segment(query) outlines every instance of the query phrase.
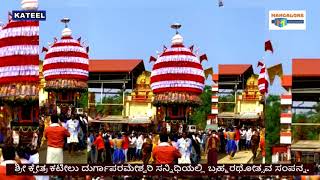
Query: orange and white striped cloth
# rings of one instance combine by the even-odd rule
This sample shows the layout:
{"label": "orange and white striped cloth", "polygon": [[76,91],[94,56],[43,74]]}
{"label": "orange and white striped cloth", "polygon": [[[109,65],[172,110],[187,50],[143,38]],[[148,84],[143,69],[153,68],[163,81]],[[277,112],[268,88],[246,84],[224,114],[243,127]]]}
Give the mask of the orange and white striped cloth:
{"label": "orange and white striped cloth", "polygon": [[263,62],[259,61],[258,63],[258,67],[261,67],[260,73],[258,79],[258,87],[261,94],[265,94],[268,93],[268,86],[269,84],[267,79],[266,68],[265,64]]}

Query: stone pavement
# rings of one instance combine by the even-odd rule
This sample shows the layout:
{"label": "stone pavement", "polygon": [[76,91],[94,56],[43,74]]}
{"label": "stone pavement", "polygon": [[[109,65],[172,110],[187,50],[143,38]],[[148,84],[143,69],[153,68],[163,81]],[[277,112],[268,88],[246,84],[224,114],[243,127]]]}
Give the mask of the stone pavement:
{"label": "stone pavement", "polygon": [[254,161],[252,157],[252,160],[249,162],[252,164],[262,164],[263,160],[263,159],[262,155],[260,151],[258,151],[259,154],[257,156],[255,160]]}
{"label": "stone pavement", "polygon": [[248,150],[244,151],[240,151],[236,153],[232,160],[231,161],[227,155],[222,158],[218,160],[218,164],[246,164],[250,163],[251,159],[252,161],[253,156],[252,152]]}
{"label": "stone pavement", "polygon": [[[64,163],[69,164],[87,164],[87,155],[86,151],[75,152],[74,154],[69,154],[69,152],[65,150],[64,153]],[[41,164],[46,163],[46,153],[47,148],[45,147],[43,147],[39,149],[40,162]]]}

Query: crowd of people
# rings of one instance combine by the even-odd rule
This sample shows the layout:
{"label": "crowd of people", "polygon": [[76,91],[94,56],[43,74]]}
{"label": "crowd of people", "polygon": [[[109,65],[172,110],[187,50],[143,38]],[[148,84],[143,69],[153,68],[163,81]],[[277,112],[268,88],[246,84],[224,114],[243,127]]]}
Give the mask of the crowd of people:
{"label": "crowd of people", "polygon": [[[50,180],[49,176],[25,176],[21,175],[17,176],[6,176],[7,164],[39,164],[40,159],[39,148],[38,143],[42,141],[38,139],[39,135],[35,132],[29,132],[10,130],[11,134],[6,138],[0,146],[0,179],[25,180]],[[88,129],[81,126],[80,122],[73,115],[69,120],[65,122],[61,121],[62,118],[56,115],[52,115],[50,118],[50,122],[46,122],[46,126],[43,131],[42,135],[45,139],[47,143],[47,153],[46,164],[52,164],[65,163],[63,160],[63,151],[65,146],[69,147],[73,142],[80,151],[81,148],[86,149],[86,142],[79,138],[78,134],[81,128]],[[28,133],[29,139],[25,139],[26,135],[25,133]],[[81,141],[83,141],[83,147],[77,145],[81,145]],[[69,148],[71,154],[73,149],[74,148]],[[63,178],[59,177],[61,179]]]}
{"label": "crowd of people", "polygon": [[[232,160],[238,150],[252,150],[254,160],[257,155],[257,151],[259,147],[264,151],[264,138],[263,132],[253,128],[242,128],[230,127],[228,128],[219,128],[218,131],[210,130],[206,132],[190,133],[159,133],[159,134],[135,132],[117,132],[99,131],[99,133],[92,131],[88,133],[87,141],[88,161],[90,163],[123,164],[121,163],[136,162],[141,161],[146,164],[151,163],[160,163],[167,162],[168,155],[167,152],[175,150],[172,154],[174,160],[173,163],[182,164],[196,164],[203,160],[207,159],[207,163],[212,164],[216,164],[218,160],[218,154],[227,154]],[[202,156],[208,156],[202,159],[201,158]],[[205,161],[201,163],[206,163]]]}
{"label": "crowd of people", "polygon": [[[100,131],[97,133],[90,131],[87,135],[87,142],[83,143],[87,145],[88,157],[88,163],[121,164],[132,162],[142,162],[145,164],[191,164],[206,163],[213,165],[218,163],[218,154],[227,154],[231,160],[238,150],[247,150],[251,149],[255,159],[259,145],[264,152],[264,129],[228,127],[230,128],[219,128],[218,131],[213,130],[209,130],[205,132],[191,133],[167,133],[165,130],[158,134],[137,132],[120,132]],[[64,163],[63,158],[63,149],[67,143],[72,154],[72,145],[80,145],[80,140],[77,133],[81,127],[78,119],[73,115],[64,124],[60,117],[54,115],[50,117],[51,122],[45,129],[43,135],[46,138],[48,147],[46,163]],[[5,165],[11,163],[19,163],[23,164],[32,163],[36,164],[39,163],[39,154],[36,146],[33,142],[38,140],[34,138],[28,147],[16,143],[15,137],[12,137],[12,145],[7,145],[2,148],[2,159],[0,165],[0,178],[5,176],[6,169]],[[25,176],[25,179],[44,179],[49,177],[33,177]]]}
{"label": "crowd of people", "polygon": [[87,123],[86,117],[73,114],[70,117],[66,116],[61,116],[53,115],[49,117],[50,123],[48,120],[43,123],[44,124],[43,133],[41,134],[43,138],[42,140],[47,142],[47,156],[46,163],[63,163],[63,150],[68,149],[70,155],[76,155],[75,151],[82,151],[86,149],[86,141],[87,127],[88,121]]}
{"label": "crowd of people", "polygon": [[152,153],[154,149],[159,143],[160,139],[160,135],[155,135],[151,133],[138,133],[134,132],[130,133],[112,132],[105,132],[101,131],[97,134],[94,132],[90,132],[87,140],[88,142],[88,146],[87,148],[89,156],[88,157],[88,162],[93,163],[108,163],[119,164],[126,163],[132,161],[141,161],[144,163],[148,163],[153,161]]}
{"label": "crowd of people", "polygon": [[6,144],[1,147],[0,174],[0,179],[6,179],[10,178],[12,180],[26,180],[43,179],[41,175],[36,177],[32,176],[9,176],[11,177],[6,176],[6,165],[9,164],[38,164],[39,162],[39,154],[37,150],[32,147],[32,145],[26,145],[18,144],[20,145],[15,145],[11,142],[10,144]]}
{"label": "crowd of people", "polygon": [[248,127],[244,127],[240,128],[236,127],[231,127],[227,128],[219,128],[217,133],[216,134],[218,137],[220,145],[219,150],[220,154],[226,152],[229,156],[230,159],[232,159],[237,151],[246,150],[251,150],[253,154],[253,160],[255,160],[257,153],[258,148],[260,147],[261,149],[262,154],[264,155],[265,151],[264,144],[264,129],[259,130],[258,128]]}
{"label": "crowd of people", "polygon": [[53,103],[50,104],[48,100],[40,102],[41,107],[40,109],[41,115],[39,123],[40,132],[39,144],[43,145],[45,140],[44,133],[45,129],[51,125],[51,119],[52,115],[58,115],[59,124],[68,130],[70,134],[69,138],[65,138],[64,149],[69,149],[69,152],[74,154],[75,150],[82,151],[86,149],[86,141],[88,125],[88,117],[86,113],[80,114],[76,114],[76,108],[71,105],[65,106],[66,105],[57,106]]}

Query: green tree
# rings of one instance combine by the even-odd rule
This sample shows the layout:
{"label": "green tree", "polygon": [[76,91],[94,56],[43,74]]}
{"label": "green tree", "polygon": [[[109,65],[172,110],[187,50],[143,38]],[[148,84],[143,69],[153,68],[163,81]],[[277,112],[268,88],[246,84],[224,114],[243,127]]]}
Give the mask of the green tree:
{"label": "green tree", "polygon": [[[103,105],[106,104],[122,104],[123,102],[123,91],[118,91],[116,95],[111,96],[107,96],[103,97],[102,102],[102,104],[98,104],[96,107],[96,111],[101,114],[106,115],[122,115],[123,107],[122,105]],[[128,92],[125,92],[125,96],[129,94]]]}
{"label": "green tree", "polygon": [[267,98],[266,110],[265,117],[266,135],[266,163],[271,163],[271,159],[272,155],[271,148],[272,146],[280,143],[280,118],[281,110],[280,97],[275,95],[269,95]]}
{"label": "green tree", "polygon": [[[294,135],[293,137],[295,141],[300,140],[318,140],[319,138],[320,131],[319,126],[293,126],[292,130]],[[293,118],[293,122],[304,123],[320,123],[320,103],[318,103],[314,105],[314,111],[310,111],[304,112],[297,114],[295,114]]]}
{"label": "green tree", "polygon": [[103,97],[102,102],[104,104],[98,104],[96,108],[96,109],[99,114],[108,115],[121,115],[121,114],[123,107],[120,105],[105,105],[108,104],[118,104],[123,103],[118,100],[120,99],[118,95],[114,96],[109,96]]}
{"label": "green tree", "polygon": [[[307,122],[310,123],[320,123],[320,103],[318,103],[314,105],[315,111],[316,112],[312,112],[311,115],[307,116]],[[308,132],[307,138],[310,140],[319,140],[320,130],[319,126],[305,126],[303,127],[308,127],[307,131],[305,132]]]}
{"label": "green tree", "polygon": [[206,125],[207,116],[211,113],[211,98],[212,94],[211,90],[211,86],[205,86],[203,93],[200,96],[202,103],[202,104],[194,108],[193,114],[192,114],[190,119],[189,124],[197,125],[199,127],[204,129]]}
{"label": "green tree", "polygon": [[[234,112],[235,104],[233,103],[228,103],[231,102],[235,102],[235,98],[233,94],[228,94],[230,95],[220,96],[219,97],[219,112]],[[222,102],[229,102],[227,103],[220,103]]]}
{"label": "green tree", "polygon": [[81,93],[80,99],[78,100],[79,104],[80,109],[81,108],[85,108],[84,109],[88,107],[88,91]]}

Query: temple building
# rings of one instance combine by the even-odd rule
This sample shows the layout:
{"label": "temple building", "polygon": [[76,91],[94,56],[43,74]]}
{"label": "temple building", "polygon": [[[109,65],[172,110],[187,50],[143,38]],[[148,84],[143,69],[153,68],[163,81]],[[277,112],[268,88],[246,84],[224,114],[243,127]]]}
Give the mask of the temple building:
{"label": "temple building", "polygon": [[[138,101],[142,101],[142,98],[145,97],[145,104],[148,108],[148,101],[150,101],[150,93],[147,86],[143,86],[143,78],[146,84],[148,79],[141,76],[145,70],[143,60],[139,59],[101,59],[99,60],[90,60],[89,62],[88,99],[88,105],[89,109],[88,114],[88,118],[90,123],[89,127],[92,129],[99,129],[103,128],[112,131],[129,131],[129,116],[133,117],[138,117],[132,107],[132,105],[138,107]],[[138,110],[138,115],[145,114]],[[129,107],[129,112],[127,109],[127,104]],[[147,72],[144,76],[148,76]],[[145,108],[143,104],[141,108]]]}
{"label": "temple building", "polygon": [[[172,39],[172,43],[170,48],[164,47],[163,51],[159,54],[157,58],[151,56],[150,60],[155,62],[154,63],[151,74],[151,88],[155,96],[153,103],[157,108],[157,123],[159,127],[158,129],[167,127],[173,132],[182,131],[190,118],[193,108],[201,103],[200,95],[204,89],[205,81],[204,71],[201,64],[202,60],[206,60],[206,54],[199,57],[193,51],[193,45],[189,48],[184,46],[183,41],[183,37],[177,32]],[[179,24],[174,24],[171,28],[178,29],[182,26]]]}
{"label": "temple building", "polygon": [[[286,91],[281,96],[281,100],[282,112],[280,118],[281,129],[280,136],[280,144],[273,147],[273,163],[291,163],[289,162],[298,163],[298,162],[305,163],[320,163],[320,134],[319,109],[316,109],[320,102],[320,74],[318,68],[320,65],[320,59],[292,59],[292,75],[284,75],[281,82],[283,87]],[[301,116],[301,114],[306,114],[307,112],[308,116]]]}
{"label": "temple building", "polygon": [[241,125],[240,126],[244,124],[249,125],[249,124],[253,125],[264,126],[264,120],[263,122],[264,112],[264,98],[259,91],[258,86],[258,76],[256,75],[252,75],[251,77],[247,79],[246,86],[246,87],[242,93],[237,97],[236,112],[237,115],[239,120],[238,125]]}
{"label": "temple building", "polygon": [[211,113],[208,117],[207,126],[211,126],[215,124],[221,127],[228,127],[233,126],[242,127],[247,126],[260,127],[264,127],[264,96],[260,94],[258,87],[258,76],[253,73],[252,65],[246,64],[220,64],[218,67],[218,73],[213,74],[212,97],[212,109]]}
{"label": "temple building", "polygon": [[128,117],[128,123],[130,127],[129,130],[133,130],[135,129],[141,131],[142,128],[148,127],[153,128],[149,126],[154,123],[154,121],[156,113],[156,109],[153,105],[152,103],[154,98],[153,95],[150,85],[150,77],[151,73],[147,71],[144,71],[137,79],[136,86],[133,90],[131,94],[126,96],[125,101],[125,116]]}

